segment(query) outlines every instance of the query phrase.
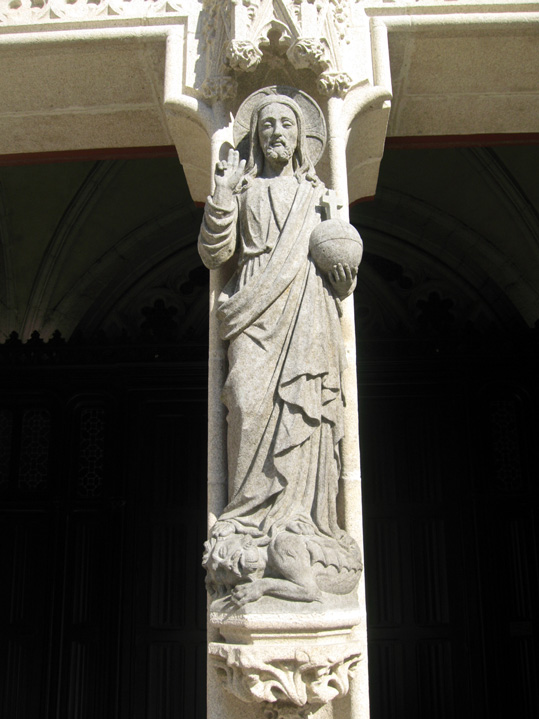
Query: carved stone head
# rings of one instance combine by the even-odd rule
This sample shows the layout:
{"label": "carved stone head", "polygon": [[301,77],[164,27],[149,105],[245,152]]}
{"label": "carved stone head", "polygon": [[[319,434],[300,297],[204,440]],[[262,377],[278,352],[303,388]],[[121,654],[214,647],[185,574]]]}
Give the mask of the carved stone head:
{"label": "carved stone head", "polygon": [[279,102],[270,102],[258,111],[258,139],[265,158],[281,164],[287,163],[295,155],[298,142],[298,118],[295,111],[287,104]]}
{"label": "carved stone head", "polygon": [[[261,174],[264,164],[264,160],[268,155],[275,154],[292,155],[294,171],[298,179],[308,174],[314,174],[314,170],[307,146],[303,114],[298,104],[291,98],[285,95],[277,94],[271,94],[262,98],[258,106],[253,112],[251,118],[249,136],[249,155],[246,170],[246,176],[256,177]],[[281,139],[282,144],[278,147],[275,143],[275,136],[265,136],[263,123],[267,123],[269,116],[278,121],[282,127],[289,120],[289,131]]]}
{"label": "carved stone head", "polygon": [[264,165],[265,153],[275,151],[277,147],[265,146],[261,125],[269,113],[274,115],[276,110],[283,121],[285,114],[291,122],[294,137],[289,136],[277,152],[287,153],[292,149],[293,170],[298,180],[305,178],[316,179],[314,168],[324,150],[326,139],[326,130],[323,114],[315,101],[301,90],[284,86],[272,86],[256,91],[245,100],[238,110],[234,124],[234,141],[241,154],[247,161],[245,173],[246,185],[253,178],[261,175]]}
{"label": "carved stone head", "polygon": [[203,560],[203,565],[207,571],[206,585],[210,594],[214,598],[227,592],[234,586],[258,573],[262,573],[266,562],[250,535],[238,534],[233,531],[225,536],[212,536],[204,545],[205,550]]}

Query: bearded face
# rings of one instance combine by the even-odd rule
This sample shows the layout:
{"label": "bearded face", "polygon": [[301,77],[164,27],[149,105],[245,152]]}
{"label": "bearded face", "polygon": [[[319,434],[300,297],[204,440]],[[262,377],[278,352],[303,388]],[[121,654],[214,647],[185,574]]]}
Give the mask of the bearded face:
{"label": "bearded face", "polygon": [[297,147],[298,135],[298,126],[294,111],[286,105],[277,102],[264,107],[260,112],[258,122],[258,135],[261,148],[265,158],[273,164],[285,165],[291,160]]}

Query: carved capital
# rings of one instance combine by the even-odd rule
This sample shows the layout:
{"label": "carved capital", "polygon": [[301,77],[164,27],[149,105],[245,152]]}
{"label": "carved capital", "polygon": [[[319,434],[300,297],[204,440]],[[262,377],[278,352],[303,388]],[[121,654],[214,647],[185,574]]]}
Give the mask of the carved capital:
{"label": "carved capital", "polygon": [[226,56],[228,64],[232,69],[247,72],[254,71],[262,59],[262,54],[259,49],[255,46],[253,42],[246,40],[232,40],[229,45],[226,52]]}
{"label": "carved capital", "polygon": [[329,96],[335,96],[344,97],[350,88],[352,83],[351,77],[345,72],[325,72],[318,78],[317,86],[320,93]]}
{"label": "carved capital", "polygon": [[281,717],[285,706],[301,707],[324,704],[348,694],[350,680],[361,658],[359,645],[355,642],[327,645],[312,645],[300,650],[289,644],[257,646],[211,643],[209,649],[212,663],[225,689],[246,703],[265,702],[275,706],[274,716]]}

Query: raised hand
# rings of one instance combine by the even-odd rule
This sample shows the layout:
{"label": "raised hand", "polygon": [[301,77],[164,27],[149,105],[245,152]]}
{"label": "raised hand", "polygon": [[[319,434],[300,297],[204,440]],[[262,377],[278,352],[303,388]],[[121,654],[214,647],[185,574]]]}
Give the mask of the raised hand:
{"label": "raised hand", "polygon": [[342,300],[354,291],[357,280],[357,268],[351,267],[345,263],[339,263],[333,266],[332,270],[329,274],[329,279],[337,295]]}
{"label": "raised hand", "polygon": [[243,176],[246,163],[244,159],[240,161],[239,152],[230,148],[227,160],[220,161],[216,164],[215,175],[215,190],[213,199],[216,204],[225,207],[231,206],[233,192]]}

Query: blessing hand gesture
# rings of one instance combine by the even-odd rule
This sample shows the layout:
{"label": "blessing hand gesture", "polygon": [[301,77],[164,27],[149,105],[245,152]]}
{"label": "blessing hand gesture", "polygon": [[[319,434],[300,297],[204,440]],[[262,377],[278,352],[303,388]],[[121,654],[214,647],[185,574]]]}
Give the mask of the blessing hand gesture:
{"label": "blessing hand gesture", "polygon": [[233,192],[236,187],[244,175],[246,160],[240,160],[239,152],[230,148],[228,155],[228,159],[220,161],[216,164],[215,175],[215,190],[213,198],[216,204],[224,207],[231,205]]}

